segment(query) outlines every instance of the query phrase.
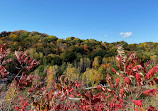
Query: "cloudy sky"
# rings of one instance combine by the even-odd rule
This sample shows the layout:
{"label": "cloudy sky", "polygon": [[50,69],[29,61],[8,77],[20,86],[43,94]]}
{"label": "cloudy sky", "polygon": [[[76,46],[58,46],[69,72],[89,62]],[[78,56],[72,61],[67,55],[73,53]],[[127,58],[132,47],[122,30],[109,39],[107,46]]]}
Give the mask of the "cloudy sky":
{"label": "cloudy sky", "polygon": [[123,40],[129,43],[137,43],[150,41],[154,42],[158,42],[158,0],[0,0],[0,31],[11,31],[18,30],[37,31],[51,35],[55,35],[59,38],[65,38],[73,36],[83,39],[94,39],[105,42],[114,42]]}

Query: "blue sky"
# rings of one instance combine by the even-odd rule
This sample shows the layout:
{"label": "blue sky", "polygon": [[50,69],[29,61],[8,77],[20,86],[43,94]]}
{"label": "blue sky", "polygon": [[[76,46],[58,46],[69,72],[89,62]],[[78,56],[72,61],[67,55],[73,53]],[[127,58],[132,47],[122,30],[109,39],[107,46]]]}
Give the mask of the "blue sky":
{"label": "blue sky", "polygon": [[134,43],[147,42],[151,41],[154,42],[158,42],[158,0],[0,0],[0,31],[13,31],[18,30],[37,31],[43,33],[48,33],[46,34],[57,36],[58,38],[62,38],[73,37],[71,36],[77,37],[81,39],[94,39],[105,42],[114,42],[123,40],[129,43]]}

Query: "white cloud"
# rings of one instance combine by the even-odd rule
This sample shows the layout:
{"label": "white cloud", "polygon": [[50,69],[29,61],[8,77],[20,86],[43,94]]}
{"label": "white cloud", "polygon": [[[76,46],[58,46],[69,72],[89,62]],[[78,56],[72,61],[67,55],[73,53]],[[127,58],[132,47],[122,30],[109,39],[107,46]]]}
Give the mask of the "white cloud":
{"label": "white cloud", "polygon": [[109,36],[106,34],[104,34],[104,37],[107,38]]}
{"label": "white cloud", "polygon": [[133,35],[132,32],[120,32],[120,35],[124,37],[122,38],[127,38],[132,36]]}

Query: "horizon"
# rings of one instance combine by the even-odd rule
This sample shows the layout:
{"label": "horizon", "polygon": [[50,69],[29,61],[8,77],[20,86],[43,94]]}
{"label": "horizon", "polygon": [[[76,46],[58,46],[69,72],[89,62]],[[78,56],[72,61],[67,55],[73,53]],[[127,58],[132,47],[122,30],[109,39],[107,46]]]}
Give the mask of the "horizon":
{"label": "horizon", "polygon": [[[54,35],[49,35],[49,34],[36,31],[32,31],[22,30],[15,30],[13,31],[5,31],[8,32],[21,31],[33,32],[37,32],[43,34],[45,34],[49,36],[54,36],[58,38],[59,39],[67,40],[66,39],[70,37],[62,38],[60,38]],[[116,41],[112,42],[102,41],[91,38],[87,39],[85,39],[87,38],[83,39],[77,37],[71,36],[72,37],[77,38],[81,40],[88,40],[92,39],[97,41],[100,42],[104,43],[105,42],[111,44],[111,43],[122,42],[120,41]],[[145,42],[135,43],[129,43],[123,40],[121,40],[129,44],[137,44],[146,43],[150,43],[150,41]],[[153,42],[151,41],[153,43],[158,43],[158,42]],[[2,32],[3,32],[3,31],[2,30]],[[0,33],[1,33],[1,32],[0,31]]]}
{"label": "horizon", "polygon": [[0,32],[5,31],[25,30],[30,32],[35,31],[42,33],[46,33],[46,34],[55,36],[62,39],[66,39],[68,37],[73,37],[86,40],[87,39],[94,39],[98,41],[106,42],[110,43],[114,42],[123,41],[127,42],[129,44],[135,43],[137,44],[145,42],[158,42],[158,25],[157,21],[158,17],[158,12],[157,14],[158,6],[157,8],[158,1],[154,0],[153,1],[133,0],[132,1],[120,0],[119,1],[115,0],[107,1],[109,0],[102,0],[98,1],[94,0],[85,0],[87,1],[82,0],[78,1],[68,0],[67,1],[53,0],[54,1],[48,0],[44,1],[40,0],[30,0],[24,1],[16,0],[12,1],[6,0],[2,0],[0,3],[3,4],[0,8],[1,17],[0,18]]}

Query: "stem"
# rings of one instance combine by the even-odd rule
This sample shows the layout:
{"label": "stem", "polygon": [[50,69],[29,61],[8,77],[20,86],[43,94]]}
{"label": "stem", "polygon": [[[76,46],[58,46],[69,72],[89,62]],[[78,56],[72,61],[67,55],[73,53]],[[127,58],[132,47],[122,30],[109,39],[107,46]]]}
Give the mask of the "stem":
{"label": "stem", "polygon": [[[9,104],[9,110],[11,110],[11,104],[13,100],[13,96],[12,96],[11,100]],[[18,75],[22,72],[24,68],[22,68],[19,72],[14,78],[14,79],[18,77]],[[17,86],[16,86],[14,91],[13,94],[14,96],[15,91],[17,90]],[[19,87],[19,84],[18,85]]]}

